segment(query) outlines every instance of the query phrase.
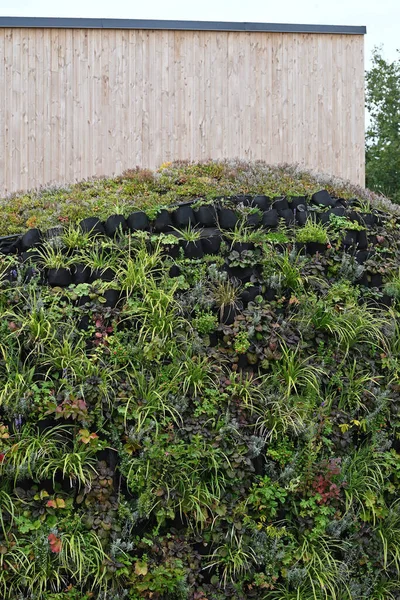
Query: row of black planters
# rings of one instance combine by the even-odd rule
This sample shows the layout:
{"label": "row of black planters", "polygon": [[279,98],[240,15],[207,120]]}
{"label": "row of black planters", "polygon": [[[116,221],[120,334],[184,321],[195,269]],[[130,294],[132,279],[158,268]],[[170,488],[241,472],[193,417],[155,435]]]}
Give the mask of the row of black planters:
{"label": "row of black planters", "polygon": [[[196,209],[191,208],[194,201],[179,206],[170,212],[166,209],[162,209],[152,223],[144,212],[140,211],[134,212],[126,219],[121,215],[112,215],[104,223],[95,217],[90,217],[81,221],[80,226],[83,232],[90,232],[113,237],[122,231],[153,231],[157,233],[164,233],[173,232],[174,228],[183,229],[189,226],[198,226],[202,228],[212,228],[217,226],[224,230],[233,230],[238,222],[238,215],[233,208],[220,207],[212,205],[203,205]],[[305,224],[309,214],[307,199],[303,197],[281,198],[272,200],[266,196],[259,195],[254,197],[235,197],[234,201],[258,208],[262,212],[248,215],[247,225],[251,227],[261,226],[267,229],[273,229],[277,227],[282,217],[288,226],[295,224],[301,226]],[[346,216],[351,220],[358,221],[369,228],[384,218],[379,214],[362,214],[346,209],[346,201],[341,199],[335,200],[323,189],[312,196],[311,203],[328,209],[323,212],[315,212],[316,219],[323,223],[329,222],[330,215]],[[9,246],[1,248],[3,253],[23,252],[40,244],[42,237],[41,232],[37,229],[31,229],[18,240],[10,242]],[[199,244],[189,243],[187,251],[190,258],[202,257],[200,246],[204,246],[203,252],[208,254],[207,242],[203,241]],[[353,239],[356,233],[348,233],[348,239],[344,239],[344,245],[350,246],[357,243],[360,248],[365,246],[365,242]]]}

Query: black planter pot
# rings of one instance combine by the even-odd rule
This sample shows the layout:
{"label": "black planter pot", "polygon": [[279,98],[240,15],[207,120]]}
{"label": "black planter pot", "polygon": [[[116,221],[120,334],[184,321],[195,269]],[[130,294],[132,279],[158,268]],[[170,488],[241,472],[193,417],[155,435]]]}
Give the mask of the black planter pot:
{"label": "black planter pot", "polygon": [[150,225],[149,220],[145,212],[141,211],[137,211],[130,214],[127,219],[127,224],[129,228],[132,232],[139,231],[147,231],[150,229]]}
{"label": "black planter pot", "polygon": [[293,226],[295,221],[293,210],[292,211],[289,207],[288,209],[278,211],[279,217],[284,219],[285,221],[286,226]]}
{"label": "black planter pot", "polygon": [[195,259],[202,258],[204,255],[202,244],[202,240],[192,241],[188,242],[184,240],[181,240],[181,244],[183,248],[185,257],[191,259]]}
{"label": "black planter pot", "polygon": [[284,197],[280,197],[278,198],[274,198],[272,202],[272,208],[278,211],[282,211],[287,210],[289,209],[289,205],[288,200]]}
{"label": "black planter pot", "polygon": [[190,205],[185,204],[176,208],[172,213],[172,217],[175,227],[180,228],[185,228],[194,225],[196,221],[194,211]]}
{"label": "black planter pot", "polygon": [[313,255],[317,253],[322,254],[326,252],[327,248],[327,244],[323,243],[313,242],[309,242],[306,244],[307,252],[308,254]]}
{"label": "black planter pot", "polygon": [[217,223],[217,216],[215,207],[211,205],[204,205],[195,210],[194,213],[197,223],[203,227],[215,227]]}
{"label": "black planter pot", "polygon": [[313,194],[311,199],[313,204],[319,205],[325,207],[334,207],[336,202],[330,195],[327,190],[321,190]]}
{"label": "black planter pot", "polygon": [[163,245],[163,254],[164,254],[171,257],[172,258],[177,258],[179,255],[180,245],[178,244],[167,244]]}
{"label": "black planter pot", "polygon": [[364,250],[361,250],[356,253],[355,258],[358,264],[364,264],[373,254],[373,252]]}
{"label": "black planter pot", "polygon": [[254,229],[260,226],[262,218],[262,216],[261,215],[257,213],[253,213],[253,214],[248,215],[246,221],[246,227],[252,228]]}
{"label": "black planter pot", "polygon": [[232,201],[238,204],[243,204],[243,206],[251,206],[252,204],[253,199],[252,195],[238,195],[236,196],[231,198]]}
{"label": "black planter pot", "polygon": [[218,319],[221,324],[229,325],[233,324],[236,317],[238,313],[238,308],[234,305],[226,305],[222,310],[218,310]]}
{"label": "black planter pot", "polygon": [[235,251],[240,253],[244,251],[254,250],[255,246],[253,242],[234,242],[231,247],[231,251]]}
{"label": "black planter pot", "polygon": [[98,217],[89,217],[84,219],[80,222],[80,226],[81,230],[85,233],[90,233],[94,235],[105,235],[105,229],[103,224]]}
{"label": "black planter pot", "polygon": [[364,272],[356,281],[357,283],[357,285],[365,286],[365,287],[369,285],[369,282],[367,273]]}
{"label": "black planter pot", "polygon": [[251,206],[257,208],[263,212],[264,212],[270,208],[271,202],[269,197],[265,195],[256,195],[251,201]]}
{"label": "black planter pot", "polygon": [[153,228],[155,232],[166,232],[171,231],[173,225],[170,214],[167,209],[162,209],[155,219]]}
{"label": "black planter pot", "polygon": [[26,270],[23,279],[24,283],[28,283],[37,275],[39,271],[33,266],[29,266]]}
{"label": "black planter pot", "polygon": [[388,307],[392,306],[393,302],[393,298],[387,294],[383,294],[380,300],[380,303],[384,306]]}
{"label": "black planter pot", "polygon": [[237,224],[238,218],[236,214],[232,209],[224,208],[220,208],[218,211],[218,221],[220,229],[233,230]]}
{"label": "black planter pot", "polygon": [[91,302],[91,299],[89,295],[85,295],[78,297],[78,299],[76,301],[76,306],[83,306]]}
{"label": "black planter pot", "polygon": [[89,316],[87,315],[83,315],[79,321],[78,320],[77,327],[80,331],[81,330],[85,331],[89,329],[89,323],[90,325]]}
{"label": "black planter pot", "polygon": [[205,254],[216,254],[219,252],[221,245],[221,236],[219,235],[213,235],[208,237],[202,238],[202,244],[203,250]]}
{"label": "black planter pot", "polygon": [[52,287],[65,287],[71,284],[73,279],[72,280],[72,275],[71,271],[65,268],[60,268],[56,269],[48,269],[47,276],[48,284]]}
{"label": "black planter pot", "polygon": [[239,279],[242,283],[246,283],[250,282],[252,276],[257,274],[256,268],[252,266],[250,267],[228,267],[227,270],[229,275],[234,278]]}
{"label": "black planter pot", "polygon": [[126,232],[127,228],[127,223],[123,215],[112,215],[106,220],[105,225],[105,229],[106,235],[112,238],[122,233]]}
{"label": "black planter pot", "polygon": [[368,246],[368,239],[367,232],[366,230],[362,230],[357,232],[357,245],[360,250],[365,250]]}
{"label": "black planter pot", "polygon": [[104,297],[107,301],[102,305],[107,307],[114,308],[118,303],[121,299],[122,295],[120,290],[110,289],[105,291],[104,296]]}
{"label": "black planter pot", "polygon": [[20,244],[23,252],[35,247],[39,246],[42,240],[42,235],[39,229],[35,228],[29,230],[22,236]]}
{"label": "black planter pot", "polygon": [[331,210],[327,210],[329,211],[319,212],[321,213],[316,213],[316,221],[322,224],[326,224],[329,223],[330,219]]}
{"label": "black planter pot", "polygon": [[76,264],[73,271],[73,283],[76,284],[80,284],[88,282],[88,281],[90,277],[90,269],[84,264]]}
{"label": "black planter pot", "polygon": [[347,231],[342,241],[343,246],[348,247],[355,246],[357,242],[357,234],[358,232],[354,230],[347,230]]}
{"label": "black planter pot", "polygon": [[247,367],[249,363],[248,362],[247,355],[245,354],[240,354],[238,358],[238,360],[237,364],[239,369],[243,369]]}
{"label": "black planter pot", "polygon": [[347,218],[353,222],[355,222],[362,225],[363,223],[363,221],[360,213],[356,211],[351,211],[347,213]]}
{"label": "black planter pot", "polygon": [[261,287],[259,286],[250,286],[252,287],[245,288],[245,289],[241,295],[241,299],[243,303],[244,306],[246,306],[251,302],[259,295],[261,295]]}
{"label": "black planter pot", "polygon": [[300,226],[304,226],[306,224],[309,214],[307,210],[301,211],[297,209],[296,210],[295,219],[297,224]]}
{"label": "black planter pot", "polygon": [[276,290],[272,288],[267,288],[264,293],[263,295],[264,299],[270,302],[275,300],[277,295],[276,292]]}
{"label": "black planter pot", "polygon": [[374,214],[370,213],[361,213],[360,215],[362,224],[363,224],[367,227],[373,227],[376,223],[376,217]]}
{"label": "black planter pot", "polygon": [[172,265],[169,270],[169,277],[174,278],[174,277],[178,277],[181,273],[181,269],[176,265]]}
{"label": "black planter pot", "polygon": [[29,251],[22,252],[21,256],[23,263],[36,263],[40,261],[41,257],[38,251],[34,249],[33,249]]}
{"label": "black planter pot", "polygon": [[380,288],[383,284],[383,278],[381,274],[379,273],[375,273],[370,276],[369,287],[375,287]]}
{"label": "black planter pot", "polygon": [[115,277],[115,273],[112,269],[108,268],[104,269],[95,269],[92,271],[90,273],[88,280],[89,283],[92,283],[97,280],[101,280],[105,282],[112,282]]}
{"label": "black planter pot", "polygon": [[218,344],[218,337],[217,332],[212,332],[208,334],[209,340],[209,346],[212,347],[216,347]]}
{"label": "black planter pot", "polygon": [[273,208],[267,211],[263,214],[262,223],[263,227],[267,229],[277,228],[279,222],[279,218],[277,210]]}
{"label": "black planter pot", "polygon": [[328,212],[331,214],[338,216],[344,216],[345,214],[345,207],[341,205],[339,205],[334,207]]}
{"label": "black planter pot", "polygon": [[289,197],[289,205],[292,210],[296,209],[300,206],[304,207],[305,210],[307,207],[307,200],[305,196],[291,196],[293,197]]}

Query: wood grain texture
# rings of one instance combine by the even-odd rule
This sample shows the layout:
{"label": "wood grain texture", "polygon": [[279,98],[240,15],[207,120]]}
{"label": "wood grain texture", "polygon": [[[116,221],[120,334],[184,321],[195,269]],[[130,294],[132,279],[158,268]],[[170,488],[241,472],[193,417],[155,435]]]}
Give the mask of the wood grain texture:
{"label": "wood grain texture", "polygon": [[363,35],[181,31],[1,28],[0,36],[0,195],[52,184],[64,184],[95,176],[111,176],[136,166],[154,169],[167,161],[230,158],[261,159],[273,164],[285,162],[296,163],[364,185],[364,76]]}

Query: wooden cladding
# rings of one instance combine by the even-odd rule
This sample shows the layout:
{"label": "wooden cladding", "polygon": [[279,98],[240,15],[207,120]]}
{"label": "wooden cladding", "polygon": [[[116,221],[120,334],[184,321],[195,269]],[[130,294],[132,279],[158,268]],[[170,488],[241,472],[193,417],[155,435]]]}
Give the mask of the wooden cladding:
{"label": "wooden cladding", "polygon": [[364,72],[362,35],[334,34],[144,30],[19,28],[0,28],[0,195],[54,183],[63,184],[95,176],[111,176],[136,166],[156,168],[164,162],[180,159],[196,160],[226,158],[261,159],[271,163],[296,163],[364,185]]}

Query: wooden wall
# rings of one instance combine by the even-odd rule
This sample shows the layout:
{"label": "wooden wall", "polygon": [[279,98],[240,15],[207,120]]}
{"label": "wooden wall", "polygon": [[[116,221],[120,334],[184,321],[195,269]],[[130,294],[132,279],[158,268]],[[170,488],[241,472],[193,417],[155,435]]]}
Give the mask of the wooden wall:
{"label": "wooden wall", "polygon": [[72,182],[93,176],[112,175],[137,166],[156,168],[163,162],[179,159],[235,158],[262,159],[271,163],[294,162],[364,184],[364,75],[362,35],[179,31],[1,28],[0,33],[0,194],[56,183]]}

